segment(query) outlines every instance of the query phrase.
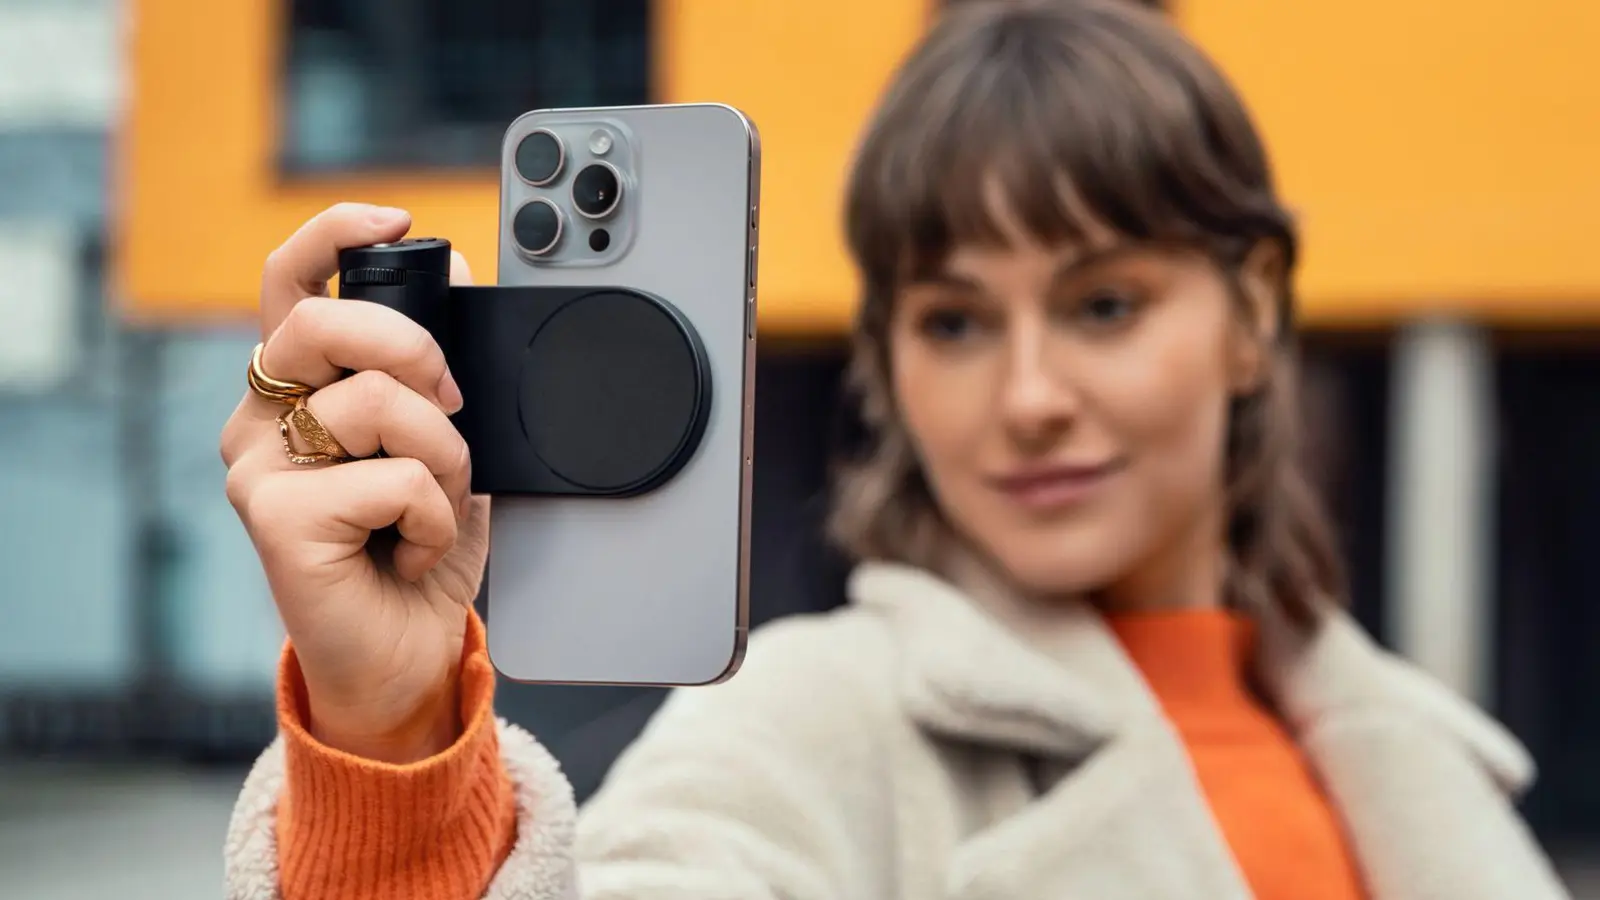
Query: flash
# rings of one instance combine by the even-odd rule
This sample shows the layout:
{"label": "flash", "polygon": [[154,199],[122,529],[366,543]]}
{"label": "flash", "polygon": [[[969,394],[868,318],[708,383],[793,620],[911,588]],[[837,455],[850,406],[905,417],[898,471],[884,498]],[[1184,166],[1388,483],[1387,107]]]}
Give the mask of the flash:
{"label": "flash", "polygon": [[606,130],[596,130],[590,136],[588,146],[592,153],[596,155],[605,155],[613,147],[613,138]]}

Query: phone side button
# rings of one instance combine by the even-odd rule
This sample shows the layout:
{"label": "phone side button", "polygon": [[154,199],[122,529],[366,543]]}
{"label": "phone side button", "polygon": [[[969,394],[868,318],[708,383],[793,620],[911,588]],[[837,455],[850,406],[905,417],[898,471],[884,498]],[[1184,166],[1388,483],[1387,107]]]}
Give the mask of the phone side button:
{"label": "phone side button", "polygon": [[754,338],[756,335],[757,327],[755,307],[755,295],[753,290],[747,295],[746,312],[747,338]]}

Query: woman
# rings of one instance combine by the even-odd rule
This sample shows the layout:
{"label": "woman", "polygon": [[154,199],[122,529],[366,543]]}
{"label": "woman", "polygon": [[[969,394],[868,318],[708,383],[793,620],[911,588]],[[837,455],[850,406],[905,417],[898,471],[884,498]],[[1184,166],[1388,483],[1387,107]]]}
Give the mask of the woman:
{"label": "woman", "polygon": [[[287,462],[272,400],[249,393],[222,436],[231,496],[256,544],[291,640],[280,671],[280,738],[245,784],[228,843],[230,896],[257,898],[1098,898],[1547,898],[1565,893],[1511,803],[1533,774],[1525,753],[1500,727],[1369,642],[1343,612],[1337,556],[1295,456],[1291,281],[1297,239],[1246,111],[1220,74],[1161,18],[1125,2],[965,3],[946,16],[905,62],[868,129],[848,188],[848,239],[865,284],[853,373],[875,441],[839,478],[834,533],[860,560],[846,609],[763,628],[731,683],[675,693],[579,817],[568,785],[533,737],[494,719],[482,624],[468,612],[484,567],[487,499],[469,497],[467,452],[445,416],[461,403],[439,351],[416,326],[386,310],[319,298],[340,246],[396,239],[409,227],[405,213],[345,205],[317,217],[270,258],[264,276],[262,373],[310,395],[308,406],[351,455],[374,458],[323,468]],[[364,549],[370,531],[397,522],[402,537],[385,566]]]}

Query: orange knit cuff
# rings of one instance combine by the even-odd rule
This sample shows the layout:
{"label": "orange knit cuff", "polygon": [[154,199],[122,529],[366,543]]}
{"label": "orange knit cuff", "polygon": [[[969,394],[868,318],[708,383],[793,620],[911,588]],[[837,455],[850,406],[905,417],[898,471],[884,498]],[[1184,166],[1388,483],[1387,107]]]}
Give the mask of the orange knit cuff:
{"label": "orange knit cuff", "polygon": [[278,721],[285,742],[286,782],[277,817],[280,875],[285,900],[314,897],[330,900],[375,897],[479,897],[515,839],[515,803],[512,788],[501,761],[492,708],[494,674],[487,655],[483,623],[470,613],[460,668],[462,736],[442,754],[412,764],[396,765],[361,758],[320,744],[306,729],[305,688],[292,646],[284,650],[278,679]]}

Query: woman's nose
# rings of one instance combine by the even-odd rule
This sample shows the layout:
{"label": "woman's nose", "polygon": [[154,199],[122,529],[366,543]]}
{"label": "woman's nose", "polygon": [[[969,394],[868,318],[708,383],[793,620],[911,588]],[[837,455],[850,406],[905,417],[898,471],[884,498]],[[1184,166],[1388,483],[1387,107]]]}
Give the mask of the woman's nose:
{"label": "woman's nose", "polygon": [[1029,442],[1051,439],[1071,425],[1079,409],[1078,395],[1067,377],[1052,364],[1045,334],[1028,329],[1028,333],[1014,335],[1011,341],[1010,356],[1001,397],[1001,411],[1006,427],[1018,440]]}

